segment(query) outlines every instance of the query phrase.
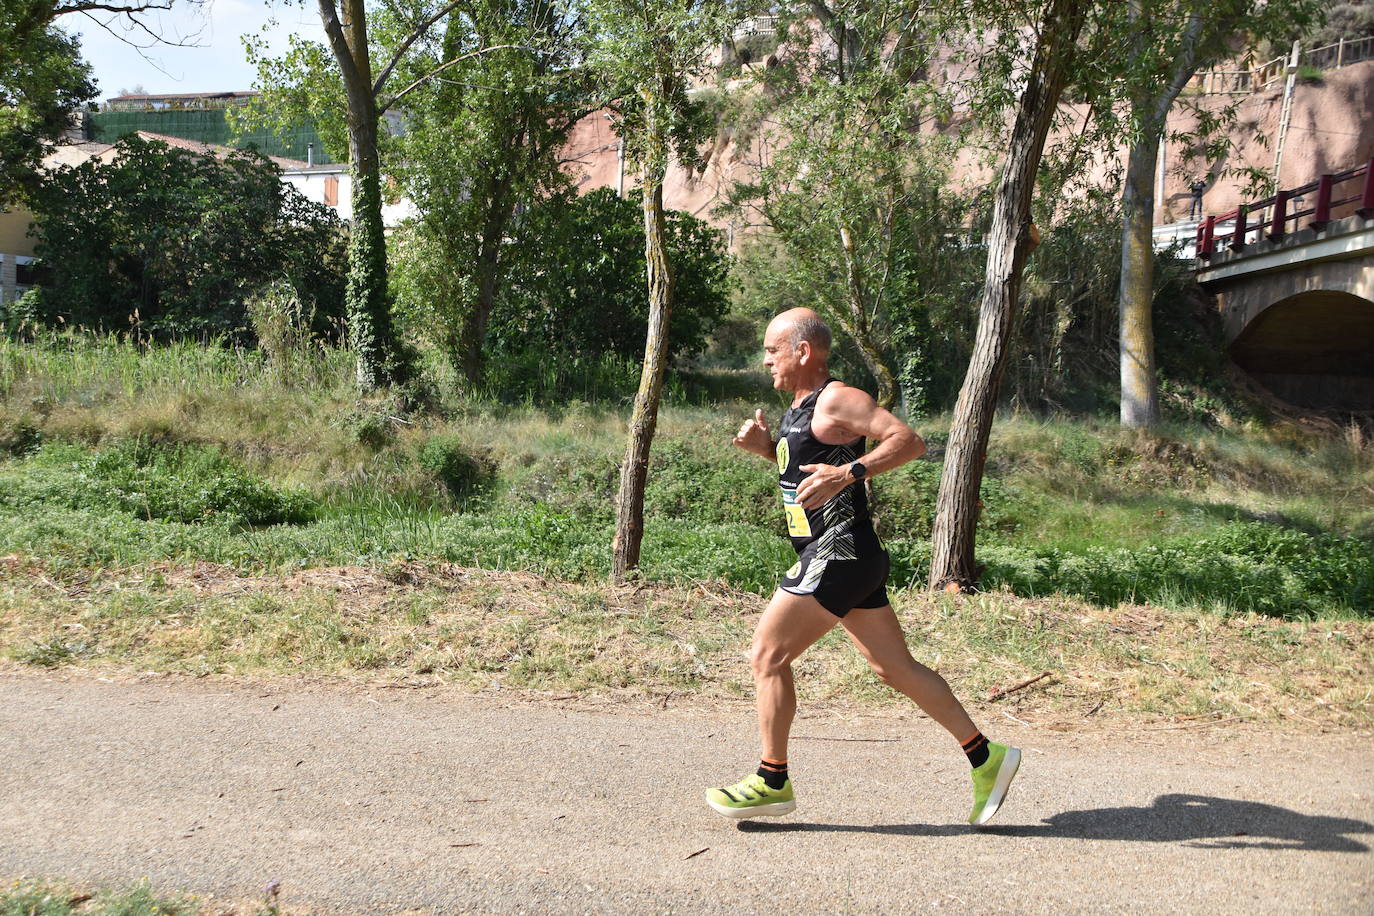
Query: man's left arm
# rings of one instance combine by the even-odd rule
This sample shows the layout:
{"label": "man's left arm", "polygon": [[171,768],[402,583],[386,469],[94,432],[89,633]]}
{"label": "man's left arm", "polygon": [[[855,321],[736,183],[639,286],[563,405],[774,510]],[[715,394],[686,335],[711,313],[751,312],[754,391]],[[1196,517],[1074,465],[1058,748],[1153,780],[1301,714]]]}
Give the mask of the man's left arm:
{"label": "man's left arm", "polygon": [[[860,459],[868,477],[893,469],[920,457],[926,450],[924,441],[904,422],[876,404],[871,396],[859,389],[846,387],[830,393],[822,410],[826,424],[838,427],[848,435],[876,440],[877,445]],[[810,474],[798,487],[797,498],[804,508],[813,509],[823,505],[856,480],[849,465],[836,466],[817,464],[803,466],[799,469]]]}

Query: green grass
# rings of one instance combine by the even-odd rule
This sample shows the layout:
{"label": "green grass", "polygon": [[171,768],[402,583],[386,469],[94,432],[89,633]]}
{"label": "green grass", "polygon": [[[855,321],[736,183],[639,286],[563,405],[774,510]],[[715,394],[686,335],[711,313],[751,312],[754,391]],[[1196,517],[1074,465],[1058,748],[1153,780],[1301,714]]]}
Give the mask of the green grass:
{"label": "green grass", "polygon": [[[350,359],[336,350],[303,359],[291,380],[253,353],[220,346],[179,345],[145,350],[117,340],[71,334],[28,344],[0,341],[0,552],[40,557],[57,569],[119,567],[164,561],[224,563],[246,572],[409,560],[522,570],[583,582],[606,576],[626,412],[622,398],[593,403],[573,397],[474,401],[441,385],[435,413],[405,414],[389,398],[359,399],[352,393]],[[1374,614],[1374,448],[1358,429],[1324,438],[1286,428],[1173,426],[1152,437],[1122,430],[1111,420],[1001,416],[989,447],[978,534],[984,584],[1031,596],[1065,593],[1109,606],[1125,600],[1302,618]],[[765,594],[789,562],[769,466],[730,447],[729,436],[755,404],[779,411],[779,396],[738,375],[691,383],[707,394],[754,397],[711,404],[671,404],[662,411],[647,489],[643,576],[672,583],[713,580]],[[934,455],[876,480],[880,531],[893,552],[896,585],[923,583],[948,418],[918,421]]]}
{"label": "green grass", "polygon": [[203,911],[196,900],[187,896],[165,896],[156,894],[146,881],[123,890],[103,889],[93,894],[81,893],[66,885],[44,881],[21,880],[0,892],[0,916],[133,916],[195,916]]}

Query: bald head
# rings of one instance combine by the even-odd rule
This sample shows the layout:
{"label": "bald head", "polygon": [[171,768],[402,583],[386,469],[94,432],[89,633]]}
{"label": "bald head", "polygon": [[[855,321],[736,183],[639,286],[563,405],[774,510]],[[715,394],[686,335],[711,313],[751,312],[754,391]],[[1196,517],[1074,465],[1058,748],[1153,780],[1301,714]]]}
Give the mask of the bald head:
{"label": "bald head", "polygon": [[770,329],[785,335],[792,347],[798,347],[803,340],[809,343],[813,351],[820,355],[828,354],[831,346],[831,332],[828,326],[814,310],[805,307],[791,309],[779,314],[770,323]]}

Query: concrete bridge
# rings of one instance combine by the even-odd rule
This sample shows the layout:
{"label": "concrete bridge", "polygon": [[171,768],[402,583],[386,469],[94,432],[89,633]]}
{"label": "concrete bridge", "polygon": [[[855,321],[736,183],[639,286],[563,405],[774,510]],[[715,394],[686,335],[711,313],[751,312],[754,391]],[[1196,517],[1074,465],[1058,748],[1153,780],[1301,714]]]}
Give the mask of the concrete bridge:
{"label": "concrete bridge", "polygon": [[1374,412],[1374,160],[1356,168],[1323,176],[1317,181],[1206,219],[1197,232],[1198,282],[1220,299],[1226,343],[1233,361],[1282,399],[1301,406]]}

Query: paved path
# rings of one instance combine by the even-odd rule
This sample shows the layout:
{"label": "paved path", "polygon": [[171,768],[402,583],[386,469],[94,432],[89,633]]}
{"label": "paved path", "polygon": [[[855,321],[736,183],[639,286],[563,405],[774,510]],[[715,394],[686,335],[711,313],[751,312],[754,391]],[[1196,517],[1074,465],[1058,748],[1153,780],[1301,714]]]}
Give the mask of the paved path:
{"label": "paved path", "polygon": [[832,912],[1372,913],[1374,902],[1374,745],[1368,737],[1284,735],[1213,728],[1070,734],[1023,727],[996,715],[988,725],[1027,750],[1008,808],[981,833],[966,826],[967,770],[956,749],[927,720],[829,710],[799,721],[792,759],[799,778],[799,810],[787,819],[738,826],[709,812],[700,801],[701,786],[742,776],[754,754],[750,711],[742,704],[704,709],[572,705],[435,691],[152,679],[115,683],[88,678],[7,673],[0,680],[0,876],[43,875],[79,882],[127,883],[147,875],[157,888],[243,899],[277,878],[284,907],[339,913]]}

